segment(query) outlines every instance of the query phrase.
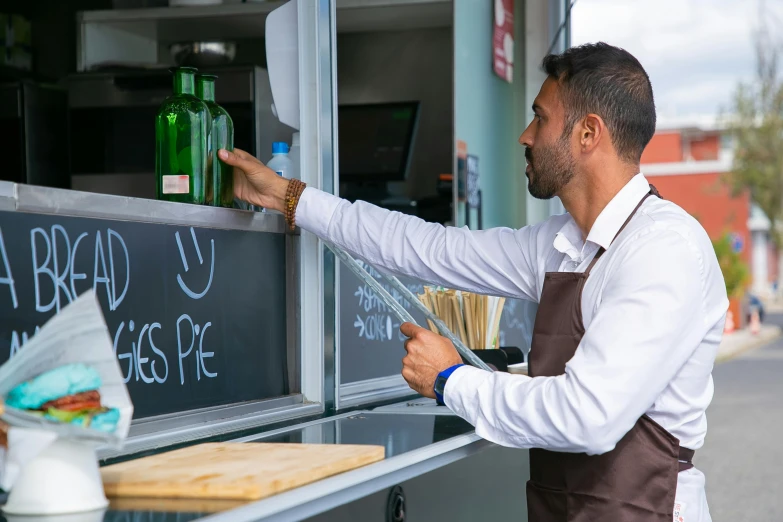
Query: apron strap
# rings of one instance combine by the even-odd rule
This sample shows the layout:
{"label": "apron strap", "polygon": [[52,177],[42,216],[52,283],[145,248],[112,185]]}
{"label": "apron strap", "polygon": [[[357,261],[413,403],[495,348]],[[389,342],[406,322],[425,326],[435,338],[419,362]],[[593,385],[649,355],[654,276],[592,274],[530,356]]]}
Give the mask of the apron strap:
{"label": "apron strap", "polygon": [[[612,243],[626,227],[637,212],[649,196],[653,195],[662,199],[657,189],[652,185],[650,185],[650,191],[643,197],[625,221],[612,240]],[[600,247],[593,259],[585,271],[585,275],[589,275],[594,266],[606,250],[604,247]]]}
{"label": "apron strap", "polygon": [[693,468],[692,459],[695,454],[695,450],[690,449],[682,447],[679,447],[678,464],[678,472],[686,471],[687,470]]}

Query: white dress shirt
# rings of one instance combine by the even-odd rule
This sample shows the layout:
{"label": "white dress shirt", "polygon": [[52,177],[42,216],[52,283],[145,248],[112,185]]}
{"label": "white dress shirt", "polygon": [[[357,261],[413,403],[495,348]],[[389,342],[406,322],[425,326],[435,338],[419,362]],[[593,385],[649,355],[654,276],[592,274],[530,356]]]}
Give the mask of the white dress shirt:
{"label": "white dress shirt", "polygon": [[[712,367],[722,335],[728,303],[724,281],[710,239],[697,221],[673,203],[650,196],[620,236],[611,243],[621,226],[650,187],[642,173],[634,177],[600,213],[586,240],[572,218],[567,213],[518,230],[501,228],[479,231],[442,226],[359,202],[353,204],[308,187],[302,195],[296,215],[298,225],[340,246],[356,256],[396,274],[411,276],[455,289],[539,301],[546,272],[583,272],[600,246],[607,249],[589,276],[582,295],[583,322],[587,330],[574,357],[567,364],[564,376],[533,378],[463,366],[448,379],[443,398],[449,408],[475,426],[477,435],[504,446],[597,454],[610,451],[645,412],[689,449],[701,448],[707,429],[705,411],[713,396]],[[704,492],[704,475],[695,468],[679,474],[677,496],[684,522],[710,520]]]}

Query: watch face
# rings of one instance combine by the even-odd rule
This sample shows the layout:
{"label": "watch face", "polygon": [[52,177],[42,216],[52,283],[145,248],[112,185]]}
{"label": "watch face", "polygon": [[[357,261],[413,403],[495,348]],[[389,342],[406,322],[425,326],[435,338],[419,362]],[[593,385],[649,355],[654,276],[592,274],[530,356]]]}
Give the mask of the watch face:
{"label": "watch face", "polygon": [[442,376],[438,376],[436,379],[434,387],[436,393],[443,395],[444,390],[446,382],[447,379]]}

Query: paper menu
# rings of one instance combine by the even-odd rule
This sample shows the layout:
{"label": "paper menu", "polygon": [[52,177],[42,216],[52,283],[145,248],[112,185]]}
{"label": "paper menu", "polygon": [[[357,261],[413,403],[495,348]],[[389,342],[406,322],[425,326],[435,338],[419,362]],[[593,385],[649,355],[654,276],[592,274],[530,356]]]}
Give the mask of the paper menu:
{"label": "paper menu", "polygon": [[95,293],[90,290],[62,309],[60,313],[51,318],[40,330],[16,355],[0,367],[0,397],[5,397],[12,388],[49,370],[71,363],[83,363],[92,367],[100,374],[102,383],[100,390],[102,405],[120,410],[120,420],[114,433],[106,433],[76,425],[52,421],[24,411],[6,407],[2,419],[11,426],[49,431],[65,438],[71,438],[119,449],[127,436],[133,413],[133,406],[118,362],[114,352],[113,343]]}

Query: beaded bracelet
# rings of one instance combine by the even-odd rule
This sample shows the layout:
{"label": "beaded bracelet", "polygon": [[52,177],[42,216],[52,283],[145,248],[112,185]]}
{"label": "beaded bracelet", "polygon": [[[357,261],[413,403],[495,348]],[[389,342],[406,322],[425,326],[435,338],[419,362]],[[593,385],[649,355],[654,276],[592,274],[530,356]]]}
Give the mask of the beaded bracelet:
{"label": "beaded bracelet", "polygon": [[285,196],[285,204],[284,213],[285,219],[289,226],[290,230],[295,230],[296,209],[301,195],[306,187],[305,183],[297,179],[290,179]]}

